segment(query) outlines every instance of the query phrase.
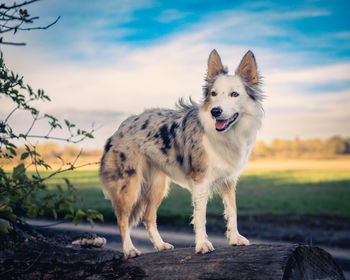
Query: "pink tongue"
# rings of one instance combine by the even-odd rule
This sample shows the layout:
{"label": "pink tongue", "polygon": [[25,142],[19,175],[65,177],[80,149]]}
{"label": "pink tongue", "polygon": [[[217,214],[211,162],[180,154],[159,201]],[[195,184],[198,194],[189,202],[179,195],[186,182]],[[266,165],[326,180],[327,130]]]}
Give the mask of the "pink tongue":
{"label": "pink tongue", "polygon": [[219,130],[223,129],[228,121],[229,120],[224,120],[220,121],[222,120],[217,120],[216,123],[216,129],[220,129]]}

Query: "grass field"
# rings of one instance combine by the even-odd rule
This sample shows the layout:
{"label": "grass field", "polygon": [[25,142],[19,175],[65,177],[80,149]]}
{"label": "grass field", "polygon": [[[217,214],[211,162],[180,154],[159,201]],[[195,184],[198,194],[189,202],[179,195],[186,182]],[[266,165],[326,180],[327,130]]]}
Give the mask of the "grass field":
{"label": "grass field", "polygon": [[[248,168],[240,178],[237,189],[237,204],[239,214],[326,214],[344,216],[350,216],[350,172],[348,168],[328,170],[324,168],[316,169],[308,168],[301,170],[296,169],[286,170],[256,169]],[[106,220],[114,220],[114,213],[109,200],[105,200],[99,185],[98,172],[94,170],[83,170],[64,174],[57,176],[50,180],[51,185],[62,183],[62,177],[68,177],[84,200],[76,206],[83,209],[94,208],[104,214]],[[192,214],[191,197],[188,191],[172,183],[168,197],[164,199],[158,213],[158,222],[167,224],[170,219],[172,224],[184,225],[189,223]],[[208,204],[208,217],[216,217],[223,213],[223,206],[219,196],[215,194]]]}

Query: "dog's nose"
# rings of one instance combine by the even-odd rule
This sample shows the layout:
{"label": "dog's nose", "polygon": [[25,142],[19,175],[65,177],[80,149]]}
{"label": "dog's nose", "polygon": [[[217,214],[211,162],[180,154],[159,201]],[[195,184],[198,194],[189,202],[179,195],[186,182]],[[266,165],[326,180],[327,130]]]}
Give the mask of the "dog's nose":
{"label": "dog's nose", "polygon": [[222,109],[219,107],[215,107],[211,109],[211,113],[213,117],[217,118],[218,117],[222,114]]}

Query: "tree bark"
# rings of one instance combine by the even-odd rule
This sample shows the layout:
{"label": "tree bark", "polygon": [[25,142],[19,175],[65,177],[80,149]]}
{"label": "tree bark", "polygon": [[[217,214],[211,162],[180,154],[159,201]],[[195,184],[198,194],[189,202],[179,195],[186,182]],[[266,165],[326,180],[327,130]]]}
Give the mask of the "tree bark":
{"label": "tree bark", "polygon": [[220,248],[209,254],[203,255],[194,254],[194,248],[186,248],[145,254],[131,260],[125,260],[122,254],[117,251],[92,248],[82,248],[75,246],[65,246],[39,242],[29,242],[16,251],[0,251],[0,279],[145,279],[258,279],[296,279],[300,280],[309,279],[345,279],[341,270],[328,253],[317,247],[302,245],[255,245]]}

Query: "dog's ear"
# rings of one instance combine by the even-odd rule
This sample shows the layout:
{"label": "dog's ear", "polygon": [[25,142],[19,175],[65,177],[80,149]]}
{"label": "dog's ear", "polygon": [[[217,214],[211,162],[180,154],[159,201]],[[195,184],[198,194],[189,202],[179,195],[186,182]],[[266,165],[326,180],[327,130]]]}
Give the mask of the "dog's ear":
{"label": "dog's ear", "polygon": [[215,49],[211,51],[208,61],[208,68],[207,75],[205,79],[208,83],[209,82],[219,73],[225,71],[224,67],[223,66],[219,55]]}
{"label": "dog's ear", "polygon": [[257,85],[259,83],[259,79],[258,74],[256,61],[253,53],[249,50],[244,56],[241,61],[236,71],[247,83],[251,86]]}

